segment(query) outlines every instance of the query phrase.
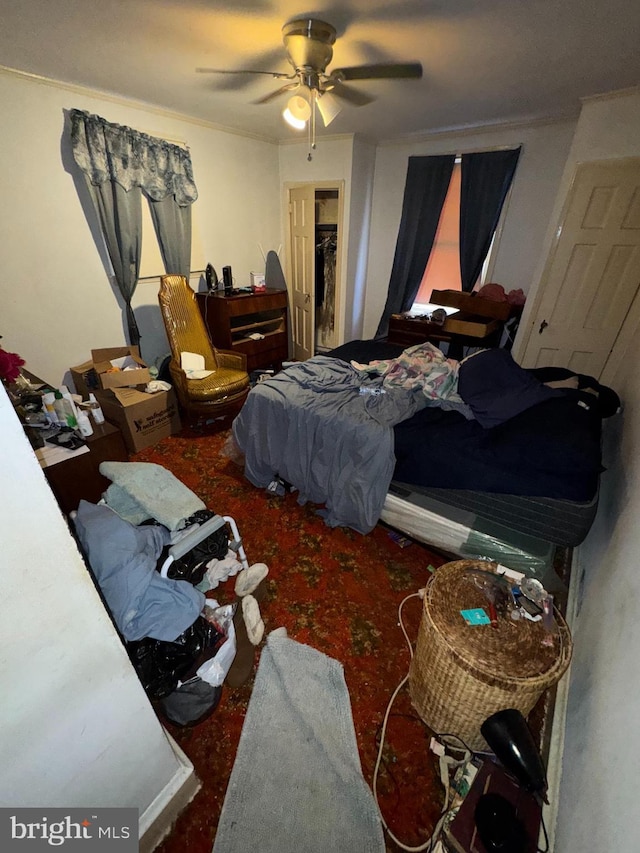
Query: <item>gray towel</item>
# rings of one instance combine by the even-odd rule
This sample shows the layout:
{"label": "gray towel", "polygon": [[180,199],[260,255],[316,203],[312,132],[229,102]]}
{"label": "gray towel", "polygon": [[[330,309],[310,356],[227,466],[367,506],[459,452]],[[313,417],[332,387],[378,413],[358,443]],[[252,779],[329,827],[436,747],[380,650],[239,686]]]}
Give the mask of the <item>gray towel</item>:
{"label": "gray towel", "polygon": [[100,473],[112,481],[105,494],[105,501],[120,516],[133,524],[140,524],[147,519],[154,519],[172,531],[177,530],[184,526],[184,521],[196,512],[206,508],[205,504],[167,469],[154,463],[102,462],[99,467]]}
{"label": "gray towel", "polygon": [[348,692],[341,664],[316,650],[289,639],[269,637],[262,653],[234,765],[228,785],[213,849],[214,853],[330,853],[384,853],[385,845],[378,808],[362,774]]}

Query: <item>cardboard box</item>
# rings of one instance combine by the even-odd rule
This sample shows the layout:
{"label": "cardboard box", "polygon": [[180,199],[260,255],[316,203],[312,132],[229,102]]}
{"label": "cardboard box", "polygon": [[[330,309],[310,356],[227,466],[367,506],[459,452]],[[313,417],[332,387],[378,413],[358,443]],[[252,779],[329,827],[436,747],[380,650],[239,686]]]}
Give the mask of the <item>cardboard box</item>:
{"label": "cardboard box", "polygon": [[154,445],[163,438],[180,431],[181,424],[177,401],[173,390],[149,394],[135,388],[116,388],[94,392],[107,421],[118,426],[122,433],[128,450],[133,453]]}
{"label": "cardboard box", "polygon": [[90,393],[94,393],[101,388],[97,373],[94,367],[93,361],[89,360],[79,365],[70,368],[70,370],[76,393],[82,396],[83,399],[88,399]]}
{"label": "cardboard box", "polygon": [[[90,394],[102,389],[129,387],[145,385],[152,379],[148,369],[142,360],[137,346],[123,347],[104,348],[92,350],[92,358],[85,362],[70,369],[76,392],[86,399]],[[139,366],[135,369],[113,372],[109,372],[112,368],[112,360],[129,358]]]}
{"label": "cardboard box", "polygon": [[[92,360],[100,384],[103,389],[112,389],[145,385],[151,381],[151,376],[147,367],[141,358],[138,346],[125,346],[92,350]],[[138,366],[133,369],[128,369],[109,373],[113,368],[112,362],[119,359],[127,359]]]}

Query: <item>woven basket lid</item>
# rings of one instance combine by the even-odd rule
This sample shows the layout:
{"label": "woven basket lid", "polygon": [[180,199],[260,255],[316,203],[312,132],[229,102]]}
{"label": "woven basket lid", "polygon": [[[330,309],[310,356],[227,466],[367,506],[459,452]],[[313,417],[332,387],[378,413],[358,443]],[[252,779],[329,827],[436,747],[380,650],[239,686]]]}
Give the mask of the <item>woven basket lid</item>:
{"label": "woven basket lid", "polygon": [[436,570],[428,586],[424,601],[424,618],[428,620],[442,642],[448,646],[452,655],[464,669],[488,683],[504,685],[538,681],[551,683],[559,679],[570,661],[572,645],[568,627],[558,612],[554,613],[559,630],[553,637],[553,645],[542,644],[550,638],[541,621],[535,622],[523,618],[515,622],[507,615],[498,617],[498,628],[487,625],[469,626],[459,611],[482,607],[488,614],[489,602],[482,590],[477,587],[469,570],[473,569],[487,571],[495,570],[495,564],[476,560],[462,560],[446,564]]}

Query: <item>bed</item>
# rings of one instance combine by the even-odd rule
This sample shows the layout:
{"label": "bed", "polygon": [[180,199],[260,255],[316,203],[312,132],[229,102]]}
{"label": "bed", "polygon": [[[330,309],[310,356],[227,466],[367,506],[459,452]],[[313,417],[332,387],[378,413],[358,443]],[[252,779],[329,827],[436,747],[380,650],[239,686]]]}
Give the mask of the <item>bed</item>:
{"label": "bed", "polygon": [[392,387],[380,370],[411,352],[385,342],[355,341],[306,362],[294,364],[253,388],[233,426],[235,438],[245,455],[245,474],[254,485],[268,489],[275,481],[297,490],[300,502],[316,502],[329,525],[345,524],[366,534],[380,519],[416,538],[463,555],[471,537],[474,552],[511,539],[525,552],[552,545],[575,546],[584,539],[596,515],[600,474],[602,421],[616,412],[620,403],[614,392],[590,377],[559,368],[521,369],[505,350],[487,350],[454,365],[457,395],[417,403],[415,387]]}

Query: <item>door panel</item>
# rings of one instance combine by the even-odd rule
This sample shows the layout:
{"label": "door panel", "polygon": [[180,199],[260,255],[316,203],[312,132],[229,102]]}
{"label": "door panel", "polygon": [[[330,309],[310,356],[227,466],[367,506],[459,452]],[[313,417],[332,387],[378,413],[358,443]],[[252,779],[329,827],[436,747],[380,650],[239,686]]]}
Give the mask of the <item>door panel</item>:
{"label": "door panel", "polygon": [[599,377],[640,285],[640,159],[579,164],[569,196],[563,222],[543,278],[541,300],[531,324],[531,330],[522,361],[526,367],[546,365],[561,366]]}
{"label": "door panel", "polygon": [[315,300],[315,191],[313,186],[304,186],[291,189],[289,193],[290,211],[291,247],[292,332],[293,350],[293,358],[302,361],[314,356]]}

